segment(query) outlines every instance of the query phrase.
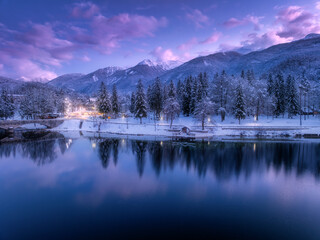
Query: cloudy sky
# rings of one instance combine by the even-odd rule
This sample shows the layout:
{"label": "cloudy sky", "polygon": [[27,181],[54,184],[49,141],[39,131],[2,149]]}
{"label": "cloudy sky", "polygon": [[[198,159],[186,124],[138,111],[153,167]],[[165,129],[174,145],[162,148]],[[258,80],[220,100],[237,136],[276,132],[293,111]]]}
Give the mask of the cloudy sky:
{"label": "cloudy sky", "polygon": [[186,61],[200,55],[206,55],[219,51],[228,51],[232,50],[245,51],[262,49],[274,44],[286,42],[302,38],[309,33],[320,33],[320,1],[306,0],[270,0],[266,1],[250,0],[120,0],[75,1],[67,0],[0,0],[0,75],[15,78],[21,78],[27,80],[38,78],[52,79],[59,75],[67,73],[87,73],[108,66],[117,66],[126,67],[134,65],[144,59],[150,59],[156,61]]}

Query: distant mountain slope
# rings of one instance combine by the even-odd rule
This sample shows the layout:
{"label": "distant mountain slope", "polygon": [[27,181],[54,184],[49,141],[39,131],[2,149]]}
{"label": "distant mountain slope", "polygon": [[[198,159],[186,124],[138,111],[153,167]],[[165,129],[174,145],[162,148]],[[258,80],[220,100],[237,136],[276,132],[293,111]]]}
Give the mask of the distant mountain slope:
{"label": "distant mountain slope", "polygon": [[133,67],[126,69],[122,69],[118,67],[109,67],[78,77],[74,74],[70,74],[72,76],[64,75],[53,80],[48,83],[59,88],[61,86],[71,89],[80,93],[93,94],[97,92],[102,81],[106,84],[108,88],[111,88],[114,83],[120,91],[133,90],[138,80],[142,79],[146,85],[150,83],[148,82],[156,77],[162,75],[165,71],[164,67],[153,62],[149,60],[144,60]]}
{"label": "distant mountain slope", "polygon": [[224,70],[230,74],[240,74],[242,70],[252,69],[257,76],[271,72],[275,73],[278,72],[285,74],[301,75],[304,71],[309,78],[315,80],[320,78],[320,34],[310,34],[303,39],[292,42],[273,46],[261,51],[257,51],[242,55],[235,52],[219,53],[193,59],[190,61],[178,67],[168,71],[163,75],[160,78],[164,81],[183,79],[190,75],[196,75],[200,72],[206,71],[211,78],[214,73]]}
{"label": "distant mountain slope", "polygon": [[69,88],[72,83],[81,77],[85,75],[84,74],[78,73],[75,73],[71,74],[65,74],[58,77],[54,79],[47,83],[50,85],[60,88],[65,88],[63,87]]}
{"label": "distant mountain slope", "polygon": [[83,76],[72,75],[64,75],[53,80],[48,83],[57,86],[62,86],[81,93],[90,94],[96,93],[102,81],[110,88],[114,83],[118,88],[122,92],[134,90],[138,80],[141,78],[146,86],[150,84],[156,77],[160,77],[161,80],[165,82],[172,80],[176,82],[180,79],[182,80],[190,75],[195,76],[202,72],[206,72],[211,79],[215,73],[219,73],[224,70],[229,74],[240,75],[241,70],[247,70],[252,69],[257,77],[270,72],[274,73],[281,72],[284,74],[292,74],[295,76],[299,76],[304,72],[310,80],[320,80],[320,34],[309,34],[303,39],[283,44],[275,45],[264,50],[252,52],[247,54],[242,54],[235,52],[222,52],[195,58],[183,64],[173,68],[168,65],[155,63],[149,60],[145,60],[133,67],[126,69],[122,69],[115,67],[110,67],[98,70]]}
{"label": "distant mountain slope", "polygon": [[8,91],[13,91],[18,88],[22,86],[24,83],[24,82],[19,80],[15,80],[13,79],[0,76],[0,89],[4,88],[10,90]]}

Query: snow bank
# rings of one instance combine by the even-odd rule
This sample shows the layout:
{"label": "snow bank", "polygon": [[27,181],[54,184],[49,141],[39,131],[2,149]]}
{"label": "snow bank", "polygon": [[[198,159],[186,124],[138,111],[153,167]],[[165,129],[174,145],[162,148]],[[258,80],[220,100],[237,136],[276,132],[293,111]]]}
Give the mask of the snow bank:
{"label": "snow bank", "polygon": [[38,123],[28,123],[30,124],[25,124],[20,126],[21,128],[29,130],[45,129],[48,127],[43,125],[42,125]]}

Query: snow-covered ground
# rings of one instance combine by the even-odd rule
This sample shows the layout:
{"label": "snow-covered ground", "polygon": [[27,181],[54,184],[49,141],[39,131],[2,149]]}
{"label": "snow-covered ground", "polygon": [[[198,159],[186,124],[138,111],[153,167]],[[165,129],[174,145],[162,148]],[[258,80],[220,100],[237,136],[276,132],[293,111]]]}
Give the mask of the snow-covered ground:
{"label": "snow-covered ground", "polygon": [[[320,118],[317,116],[309,116],[309,119],[302,121],[302,126],[300,126],[299,116],[293,119],[283,118],[275,118],[263,116],[257,121],[253,118],[242,120],[240,126],[237,120],[231,117],[227,117],[225,121],[221,123],[219,115],[207,119],[206,122],[205,132],[201,132],[201,124],[193,118],[180,116],[179,118],[174,120],[172,129],[180,130],[184,125],[194,131],[191,137],[204,138],[218,136],[269,136],[273,137],[280,136],[293,136],[307,134],[320,134]],[[169,123],[164,120],[157,121],[156,126],[152,119],[143,119],[143,123],[139,125],[139,120],[132,118],[127,119],[119,118],[120,119],[102,120],[81,120],[75,119],[65,120],[63,124],[62,124],[53,130],[66,131],[84,131],[124,135],[149,136],[180,136],[189,137],[186,135],[180,135],[176,132],[170,131]]]}

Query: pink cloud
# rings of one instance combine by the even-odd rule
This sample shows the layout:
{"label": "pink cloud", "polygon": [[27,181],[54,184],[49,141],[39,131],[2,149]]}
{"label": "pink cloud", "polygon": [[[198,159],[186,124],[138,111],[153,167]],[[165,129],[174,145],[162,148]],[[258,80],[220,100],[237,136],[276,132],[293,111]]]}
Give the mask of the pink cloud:
{"label": "pink cloud", "polygon": [[300,39],[311,33],[320,33],[320,19],[318,15],[306,10],[300,6],[289,6],[289,7],[282,9],[277,13],[275,22],[261,34],[253,33],[248,34],[245,40],[241,41],[241,49],[252,50],[258,50],[266,48],[272,45],[277,44],[288,42]]}
{"label": "pink cloud", "polygon": [[186,13],[186,18],[191,21],[195,24],[197,28],[201,28],[208,24],[209,22],[209,17],[204,14],[199,10],[197,9],[195,9],[191,11]]}
{"label": "pink cloud", "polygon": [[316,3],[316,9],[320,10],[320,1],[319,1],[317,2]]}
{"label": "pink cloud", "polygon": [[148,17],[139,15],[132,15],[125,13],[114,16],[110,18],[100,15],[93,18],[90,24],[90,31],[84,29],[78,28],[74,28],[75,31],[73,35],[73,39],[79,43],[84,44],[96,46],[101,52],[107,54],[111,53],[113,49],[118,47],[120,41],[149,36],[154,36],[154,31],[160,27],[166,26],[167,22],[166,18],[157,19],[152,16]]}
{"label": "pink cloud", "polygon": [[213,33],[209,38],[208,38],[200,42],[202,44],[210,44],[218,41],[220,38],[222,34],[218,32]]}
{"label": "pink cloud", "polygon": [[38,77],[50,79],[54,78],[57,75],[52,71],[48,70],[48,66],[60,66],[62,61],[73,59],[72,52],[73,44],[69,41],[58,37],[50,24],[35,24],[31,22],[25,24],[26,31],[18,31],[9,29],[2,25],[0,29],[0,35],[4,37],[0,43],[0,59],[5,67],[11,68],[15,74],[15,77],[29,80],[37,76]]}
{"label": "pink cloud", "polygon": [[250,15],[248,15],[242,19],[232,18],[231,18],[227,21],[223,23],[225,27],[230,28],[238,27],[238,26],[250,24],[250,23],[254,25],[254,29],[257,31],[261,29],[260,20],[263,18],[261,17],[254,16]]}
{"label": "pink cloud", "polygon": [[[111,53],[114,49],[119,47],[121,41],[130,40],[136,38],[149,37],[153,37],[156,30],[160,27],[166,26],[167,22],[166,18],[157,19],[152,16],[133,15],[125,13],[108,18],[102,15],[90,14],[96,12],[95,8],[91,5],[87,3],[84,5],[76,5],[76,16],[86,17],[90,17],[90,19],[80,23],[66,23],[62,24],[58,23],[53,24],[49,23],[41,24],[29,22],[23,24],[21,30],[16,30],[8,29],[4,24],[0,23],[0,60],[4,70],[10,69],[11,77],[27,79],[33,79],[37,73],[42,78],[52,79],[56,75],[52,69],[61,66],[63,62],[73,60],[75,51],[86,49],[95,50],[105,54]],[[173,55],[170,56],[170,51],[165,51],[162,55],[166,58],[173,58]],[[86,56],[78,59],[84,61],[89,61],[90,57]],[[80,12],[80,7],[85,7],[90,5],[85,12]]]}
{"label": "pink cloud", "polygon": [[91,18],[91,17],[100,13],[100,11],[99,7],[91,2],[83,2],[79,3],[75,3],[73,8],[71,12],[71,15],[76,18]]}
{"label": "pink cloud", "polygon": [[179,60],[179,57],[175,55],[174,54],[171,49],[164,49],[160,46],[158,46],[153,51],[152,50],[150,54],[156,58],[158,60],[156,61],[163,62],[175,61]]}
{"label": "pink cloud", "polygon": [[298,6],[289,6],[289,7],[280,11],[276,17],[276,23],[279,24],[279,28],[277,34],[279,37],[291,40],[295,40],[296,39],[301,38],[310,33],[320,33],[320,20],[318,16],[306,10],[302,7]]}

